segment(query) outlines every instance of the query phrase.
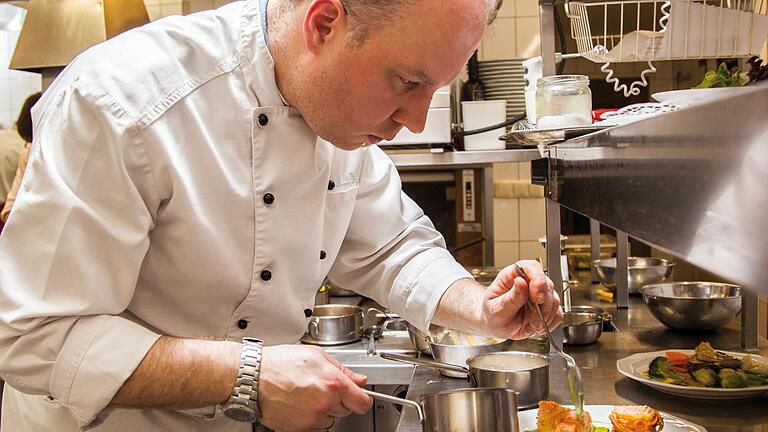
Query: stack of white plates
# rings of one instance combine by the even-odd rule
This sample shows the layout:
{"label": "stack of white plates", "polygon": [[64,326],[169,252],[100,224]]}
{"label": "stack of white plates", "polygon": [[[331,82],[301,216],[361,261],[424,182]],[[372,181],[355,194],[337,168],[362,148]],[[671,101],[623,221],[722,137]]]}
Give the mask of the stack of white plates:
{"label": "stack of white plates", "polygon": [[502,59],[498,60],[479,61],[479,78],[483,82],[485,89],[485,98],[488,100],[506,100],[507,114],[507,119],[514,116],[525,112],[525,104],[524,89],[525,85],[524,74],[525,72],[521,62],[525,59]]}

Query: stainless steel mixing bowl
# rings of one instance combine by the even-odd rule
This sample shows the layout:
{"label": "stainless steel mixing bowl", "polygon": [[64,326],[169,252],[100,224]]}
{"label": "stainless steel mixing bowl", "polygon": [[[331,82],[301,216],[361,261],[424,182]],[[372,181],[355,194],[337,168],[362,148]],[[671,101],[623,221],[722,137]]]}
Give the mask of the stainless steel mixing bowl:
{"label": "stainless steel mixing bowl", "polygon": [[655,284],[646,286],[641,289],[643,298],[652,314],[666,326],[677,329],[696,330],[713,330],[728,324],[741,309],[741,288],[736,285],[708,282],[678,282],[674,283]]}
{"label": "stainless steel mixing bowl", "polygon": [[[663,282],[671,275],[674,264],[668,260],[660,258],[636,257],[630,257],[628,260],[628,288],[630,293],[638,293],[640,288],[647,285]],[[594,260],[592,264],[596,271],[600,282],[609,289],[615,289],[617,284],[616,281],[616,258]]]}

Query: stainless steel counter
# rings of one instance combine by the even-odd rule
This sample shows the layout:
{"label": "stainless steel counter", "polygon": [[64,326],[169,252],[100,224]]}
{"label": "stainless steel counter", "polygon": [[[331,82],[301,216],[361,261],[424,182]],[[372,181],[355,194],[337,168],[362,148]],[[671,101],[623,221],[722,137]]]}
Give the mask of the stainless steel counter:
{"label": "stainless steel counter", "polygon": [[[345,366],[353,371],[368,376],[368,385],[391,385],[410,384],[413,372],[413,366],[386,360],[378,356],[367,356],[368,339],[349,344],[332,347],[325,347],[325,350]],[[385,331],[380,339],[376,341],[376,352],[386,352],[412,356],[416,356],[417,352],[410,340],[407,331]]]}
{"label": "stainless steel counter", "polygon": [[[644,404],[705,426],[709,432],[764,432],[768,430],[768,396],[742,401],[705,401],[683,398],[664,394],[624,377],[616,369],[616,361],[634,353],[673,348],[685,349],[694,347],[702,340],[710,341],[716,348],[740,352],[740,335],[736,320],[727,328],[715,332],[695,334],[672,331],[656,321],[647,309],[640,297],[631,297],[629,309],[616,309],[614,305],[600,302],[594,295],[594,287],[584,284],[574,289],[573,304],[590,304],[602,307],[614,316],[614,322],[621,332],[604,332],[598,342],[591,345],[565,348],[582,368],[587,404]],[[464,380],[442,377],[434,370],[424,367],[417,367],[407,395],[408,399],[417,400],[419,395],[444,390],[468,387]],[[564,370],[564,363],[559,356],[553,354],[550,372],[550,399],[562,403],[569,403]],[[401,432],[422,431],[413,409],[406,408],[396,431]],[[768,355],[768,343],[761,339],[759,352],[763,355]]]}

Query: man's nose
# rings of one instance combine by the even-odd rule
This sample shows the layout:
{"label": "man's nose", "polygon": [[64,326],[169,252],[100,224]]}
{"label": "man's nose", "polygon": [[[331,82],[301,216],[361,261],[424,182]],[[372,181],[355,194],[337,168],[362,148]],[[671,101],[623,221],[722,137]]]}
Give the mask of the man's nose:
{"label": "man's nose", "polygon": [[417,134],[424,131],[428,111],[432,98],[432,92],[424,92],[425,94],[411,99],[402,105],[396,110],[392,116],[393,121],[406,127],[413,133]]}

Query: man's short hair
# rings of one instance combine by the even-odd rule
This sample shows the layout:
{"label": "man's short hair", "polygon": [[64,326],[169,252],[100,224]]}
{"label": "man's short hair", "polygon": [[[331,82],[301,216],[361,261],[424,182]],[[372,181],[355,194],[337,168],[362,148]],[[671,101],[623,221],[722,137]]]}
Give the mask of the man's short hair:
{"label": "man's short hair", "polygon": [[[344,6],[352,28],[350,38],[350,42],[353,46],[357,46],[366,41],[372,29],[378,26],[385,25],[402,16],[403,7],[409,4],[409,0],[341,0]],[[486,0],[486,4],[487,24],[491,24],[495,19],[504,0]],[[306,0],[291,0],[293,5],[297,5]]]}

